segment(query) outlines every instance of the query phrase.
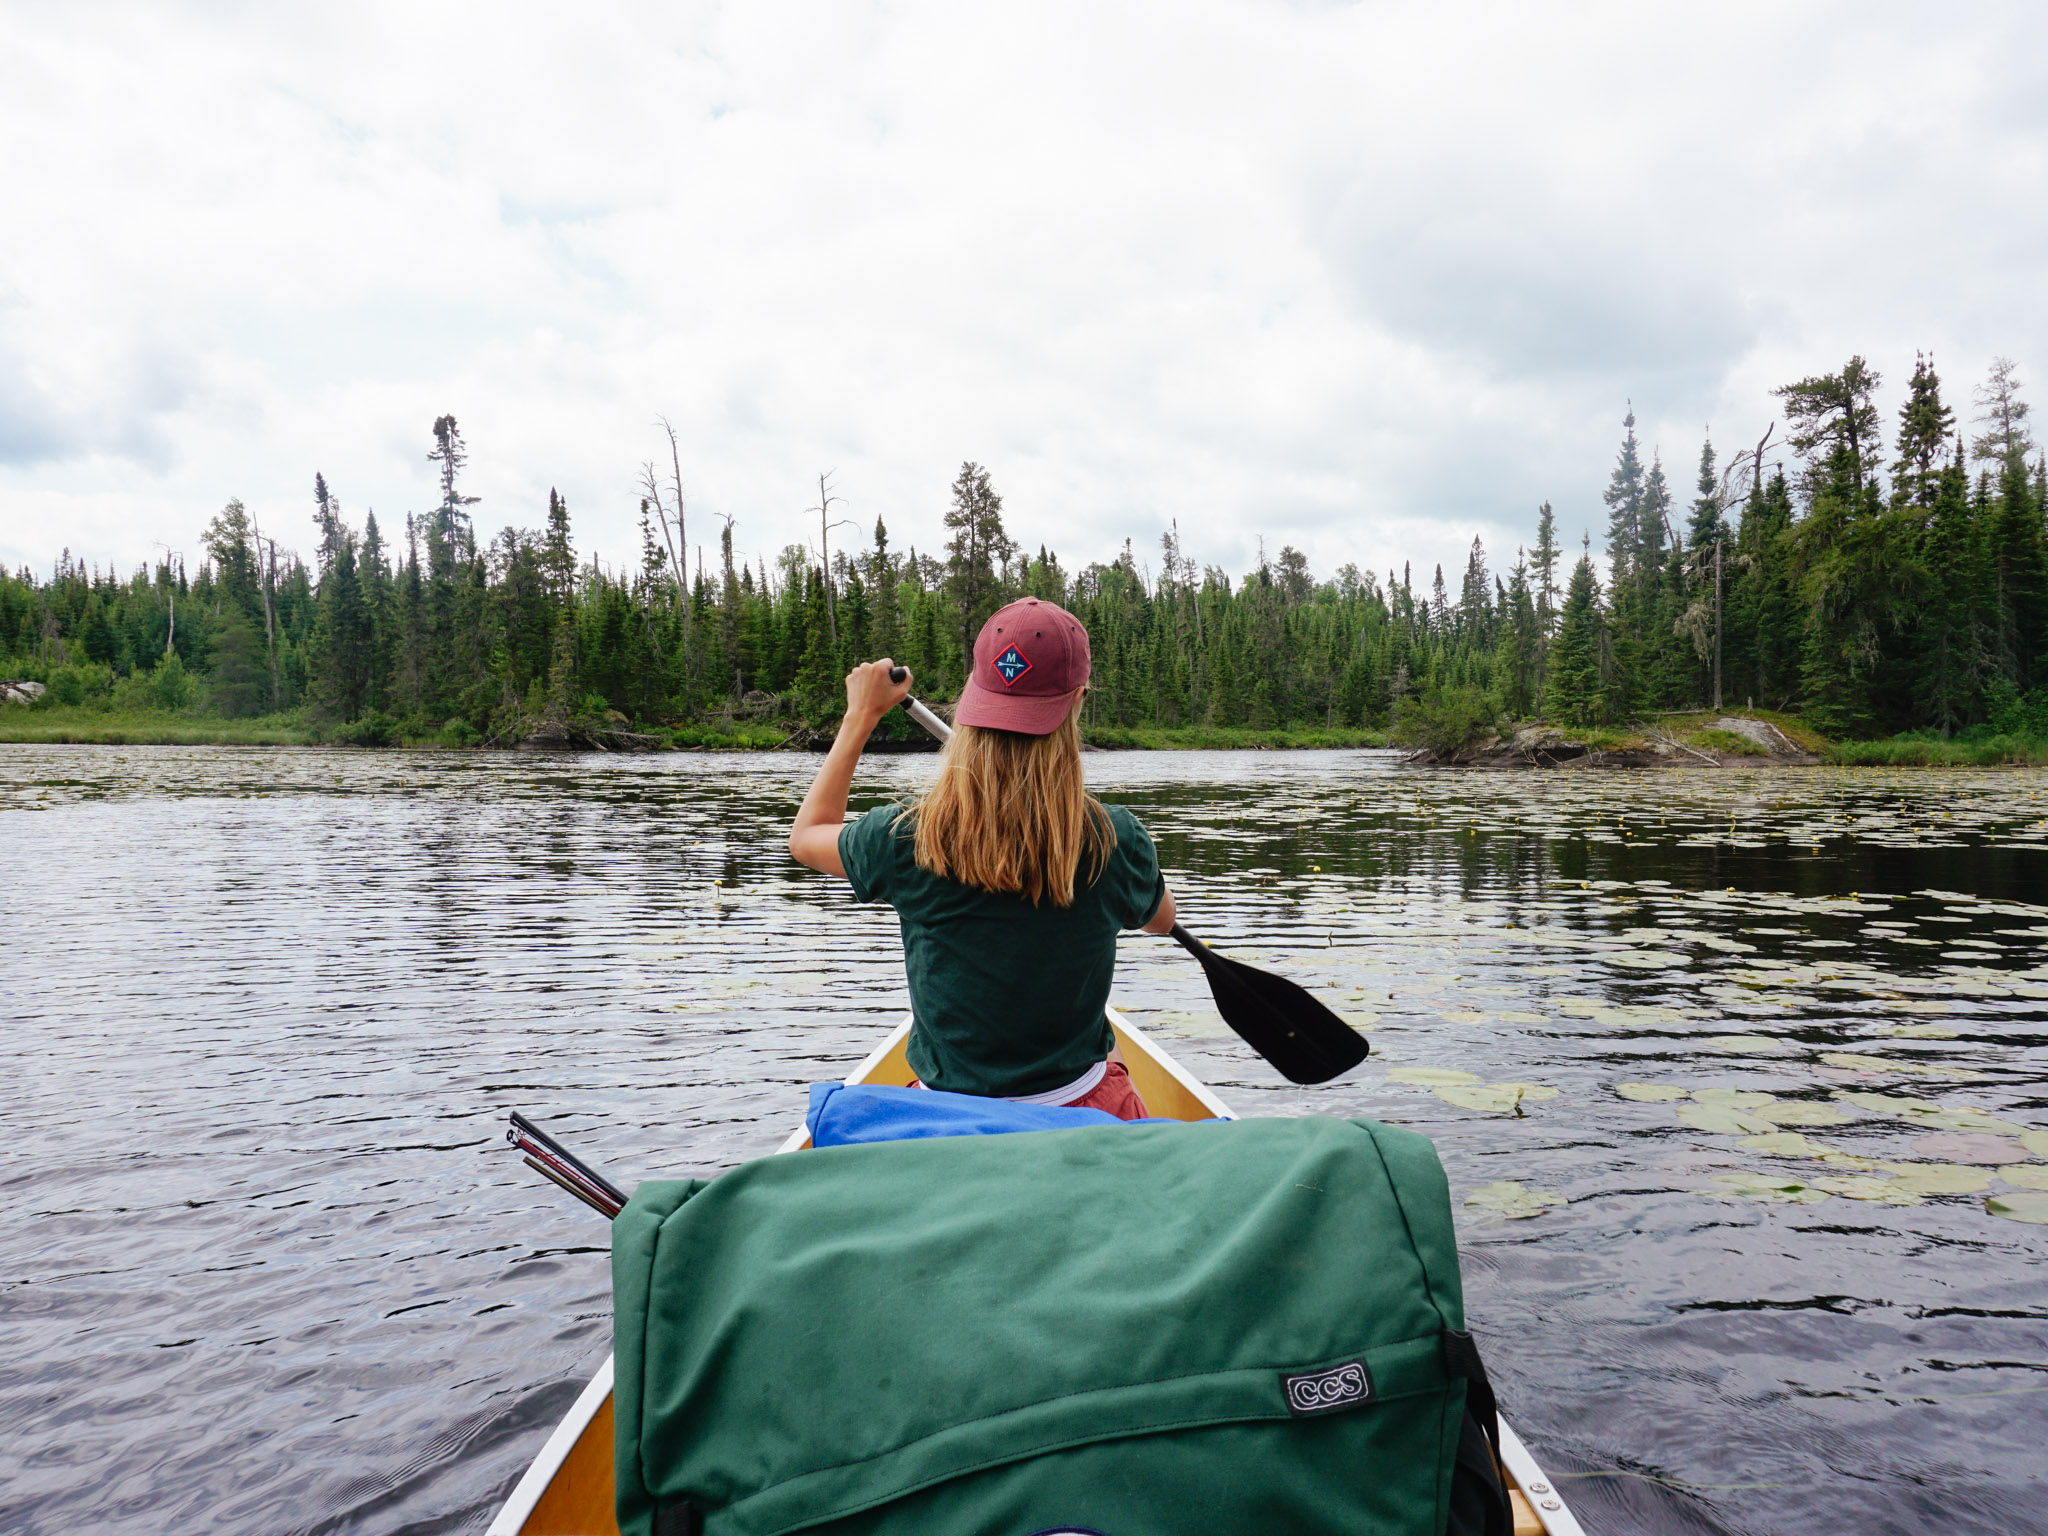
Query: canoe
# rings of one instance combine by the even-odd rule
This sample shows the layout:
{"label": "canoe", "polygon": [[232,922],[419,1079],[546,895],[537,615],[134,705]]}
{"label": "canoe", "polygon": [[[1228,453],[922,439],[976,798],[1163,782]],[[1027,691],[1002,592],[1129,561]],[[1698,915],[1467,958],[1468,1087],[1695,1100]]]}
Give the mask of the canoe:
{"label": "canoe", "polygon": [[[486,1536],[617,1536],[613,1480],[613,1362],[609,1355],[530,1465],[489,1527]],[[1131,1077],[1152,1115],[1187,1120],[1235,1117],[1222,1101],[1117,1009],[1108,1010]],[[1513,1505],[1515,1536],[1584,1536],[1583,1529],[1505,1418],[1500,1421],[1500,1454]],[[904,1056],[911,1023],[907,1018],[844,1080],[849,1084],[908,1084],[913,1076]],[[802,1151],[810,1145],[809,1131],[800,1125],[777,1151]]]}

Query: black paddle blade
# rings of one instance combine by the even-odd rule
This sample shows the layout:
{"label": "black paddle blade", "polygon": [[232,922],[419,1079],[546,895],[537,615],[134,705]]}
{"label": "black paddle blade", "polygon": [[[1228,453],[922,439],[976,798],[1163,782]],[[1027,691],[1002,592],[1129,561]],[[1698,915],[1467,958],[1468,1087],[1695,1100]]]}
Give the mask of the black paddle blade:
{"label": "black paddle blade", "polygon": [[1367,1040],[1300,985],[1216,953],[1190,936],[1182,942],[1201,961],[1221,1017],[1240,1037],[1294,1084],[1310,1085],[1328,1082],[1362,1062],[1370,1052]]}

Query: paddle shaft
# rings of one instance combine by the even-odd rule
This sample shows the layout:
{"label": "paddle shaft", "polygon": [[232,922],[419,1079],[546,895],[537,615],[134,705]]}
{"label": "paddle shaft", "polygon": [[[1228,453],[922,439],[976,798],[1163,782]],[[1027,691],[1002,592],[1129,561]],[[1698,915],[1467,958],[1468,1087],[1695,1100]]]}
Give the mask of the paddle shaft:
{"label": "paddle shaft", "polygon": [[[1299,985],[1216,953],[1176,921],[1168,933],[1201,964],[1222,1018],[1241,1038],[1292,1082],[1307,1084],[1326,1082],[1357,1065],[1369,1053],[1366,1040]],[[953,730],[915,697],[905,697],[903,707],[923,728],[942,742],[950,739]],[[908,675],[907,668],[895,667],[890,671],[891,682],[902,683]]]}

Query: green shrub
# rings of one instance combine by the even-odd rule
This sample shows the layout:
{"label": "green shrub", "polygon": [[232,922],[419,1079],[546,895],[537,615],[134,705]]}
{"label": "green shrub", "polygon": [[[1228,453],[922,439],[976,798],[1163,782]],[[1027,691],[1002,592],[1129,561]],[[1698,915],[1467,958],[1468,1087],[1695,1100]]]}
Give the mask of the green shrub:
{"label": "green shrub", "polygon": [[158,708],[168,711],[178,711],[190,707],[197,694],[196,684],[184,667],[181,657],[173,650],[168,653],[152,675],[152,686]]}
{"label": "green shrub", "polygon": [[2048,738],[2048,689],[2037,688],[2022,696],[2008,679],[1998,678],[1986,691],[1988,733],[1991,737]]}
{"label": "green shrub", "polygon": [[1497,696],[1475,688],[1451,686],[1429,688],[1420,699],[1403,699],[1396,705],[1392,738],[1399,745],[1418,747],[1440,754],[1456,754],[1498,735],[1503,710]]}
{"label": "green shrub", "polygon": [[455,716],[446,722],[441,733],[443,741],[449,746],[459,748],[474,748],[482,739],[482,733],[467,719]]}
{"label": "green shrub", "polygon": [[346,744],[367,747],[382,747],[391,745],[398,733],[398,722],[380,712],[374,712],[335,729],[334,739]]}
{"label": "green shrub", "polygon": [[78,707],[89,702],[102,707],[113,685],[113,675],[110,668],[100,663],[85,662],[57,667],[50,671],[46,680],[47,692],[38,702],[40,707]]}

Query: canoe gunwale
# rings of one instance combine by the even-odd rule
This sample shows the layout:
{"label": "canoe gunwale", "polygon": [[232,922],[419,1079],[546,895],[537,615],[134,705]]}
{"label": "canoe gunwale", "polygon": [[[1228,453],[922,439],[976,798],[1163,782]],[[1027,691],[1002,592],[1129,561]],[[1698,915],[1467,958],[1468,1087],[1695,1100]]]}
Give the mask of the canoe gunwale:
{"label": "canoe gunwale", "polygon": [[601,1365],[544,1444],[487,1529],[486,1536],[518,1536],[592,1422],[611,1398],[614,1380],[614,1355],[608,1351]]}

